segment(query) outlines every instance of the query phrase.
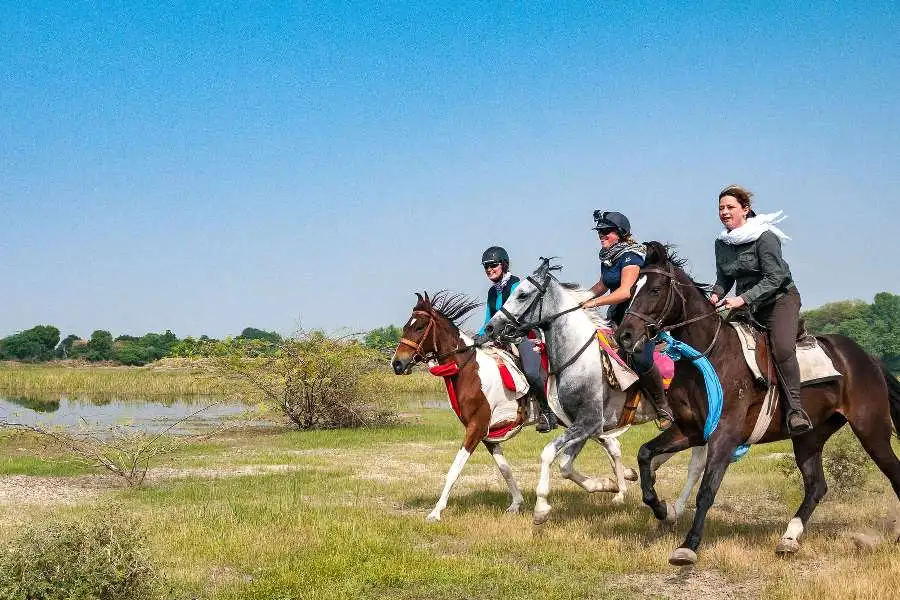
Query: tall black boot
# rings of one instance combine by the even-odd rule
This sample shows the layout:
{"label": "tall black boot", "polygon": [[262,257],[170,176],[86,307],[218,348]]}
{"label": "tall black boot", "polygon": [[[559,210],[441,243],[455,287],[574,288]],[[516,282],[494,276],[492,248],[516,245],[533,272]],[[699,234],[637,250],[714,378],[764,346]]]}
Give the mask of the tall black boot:
{"label": "tall black boot", "polygon": [[537,419],[536,430],[540,433],[546,433],[556,428],[557,424],[556,417],[549,405],[544,391],[543,382],[538,385],[531,384],[531,392],[540,405],[540,414]]}
{"label": "tall black boot", "polygon": [[657,414],[657,425],[660,430],[665,430],[671,427],[675,419],[667,400],[665,393],[664,385],[661,374],[655,364],[650,370],[643,373],[639,373],[639,378],[638,383],[645,399],[650,402]]}
{"label": "tall black boot", "polygon": [[776,364],[786,405],[784,412],[785,416],[785,424],[789,435],[793,437],[807,432],[813,428],[810,418],[802,407],[800,399],[800,368],[795,354],[791,357]]}

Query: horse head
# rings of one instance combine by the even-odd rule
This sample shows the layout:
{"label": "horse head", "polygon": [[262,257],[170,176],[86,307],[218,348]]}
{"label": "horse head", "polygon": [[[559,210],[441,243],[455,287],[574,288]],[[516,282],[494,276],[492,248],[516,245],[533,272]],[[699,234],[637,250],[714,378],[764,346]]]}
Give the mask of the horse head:
{"label": "horse head", "polygon": [[542,316],[554,311],[550,304],[554,300],[548,290],[559,284],[553,276],[551,272],[562,267],[551,265],[552,258],[541,258],[538,266],[532,274],[519,282],[516,288],[500,309],[484,327],[485,334],[490,338],[495,339],[508,335],[520,334],[527,330],[536,327]]}
{"label": "horse head", "polygon": [[678,323],[686,318],[687,299],[683,289],[700,287],[683,271],[684,260],[676,255],[669,247],[655,241],[646,243],[647,251],[644,263],[632,294],[632,298],[622,321],[617,330],[616,337],[621,347],[630,353],[642,352],[645,343],[654,341],[664,328]]}

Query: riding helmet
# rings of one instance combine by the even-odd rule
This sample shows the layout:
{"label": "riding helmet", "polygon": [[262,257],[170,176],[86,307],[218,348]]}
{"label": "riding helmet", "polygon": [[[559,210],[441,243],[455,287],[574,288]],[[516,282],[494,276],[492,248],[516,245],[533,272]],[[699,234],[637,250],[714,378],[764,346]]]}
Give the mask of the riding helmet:
{"label": "riding helmet", "polygon": [[510,260],[507,251],[502,247],[496,246],[492,246],[484,251],[481,261],[483,265],[488,263],[499,262],[509,264]]}
{"label": "riding helmet", "polygon": [[629,235],[631,231],[630,223],[628,219],[624,214],[617,212],[612,212],[596,210],[592,213],[595,221],[595,225],[594,230],[613,229],[618,230],[621,235]]}

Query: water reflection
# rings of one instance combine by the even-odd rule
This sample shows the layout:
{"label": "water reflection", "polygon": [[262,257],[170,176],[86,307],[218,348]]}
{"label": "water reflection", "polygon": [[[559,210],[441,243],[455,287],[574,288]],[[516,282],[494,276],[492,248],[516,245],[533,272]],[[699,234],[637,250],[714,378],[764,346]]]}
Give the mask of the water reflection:
{"label": "water reflection", "polygon": [[[140,429],[159,430],[178,423],[172,432],[191,432],[218,427],[247,413],[249,407],[239,402],[223,402],[216,398],[203,396],[183,397],[168,396],[145,399],[126,399],[108,395],[96,396],[81,394],[73,397],[66,394],[27,396],[0,393],[0,419],[11,422],[40,427],[50,427],[103,429],[118,425],[129,425]],[[263,421],[250,419],[247,424],[263,424]]]}

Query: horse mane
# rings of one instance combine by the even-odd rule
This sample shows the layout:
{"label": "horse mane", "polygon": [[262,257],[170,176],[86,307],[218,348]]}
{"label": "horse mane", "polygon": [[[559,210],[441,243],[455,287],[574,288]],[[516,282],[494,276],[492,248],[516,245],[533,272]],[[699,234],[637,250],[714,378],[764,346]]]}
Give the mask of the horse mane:
{"label": "horse mane", "polygon": [[679,255],[675,249],[675,245],[666,244],[656,241],[650,241],[645,244],[647,251],[645,259],[645,266],[659,266],[669,263],[676,267],[683,272],[694,286],[705,295],[707,296],[712,292],[713,285],[696,281],[687,270],[687,259]]}
{"label": "horse mane", "polygon": [[[559,282],[565,291],[572,296],[579,304],[594,297],[593,292],[589,289],[583,287],[577,283],[565,282]],[[600,307],[583,309],[597,328],[607,328],[611,327],[611,323],[601,314]]]}
{"label": "horse mane", "polygon": [[434,310],[449,321],[453,326],[459,329],[461,322],[468,316],[470,312],[484,304],[474,300],[462,293],[452,293],[446,290],[440,290],[433,295],[430,299],[431,305]]}

